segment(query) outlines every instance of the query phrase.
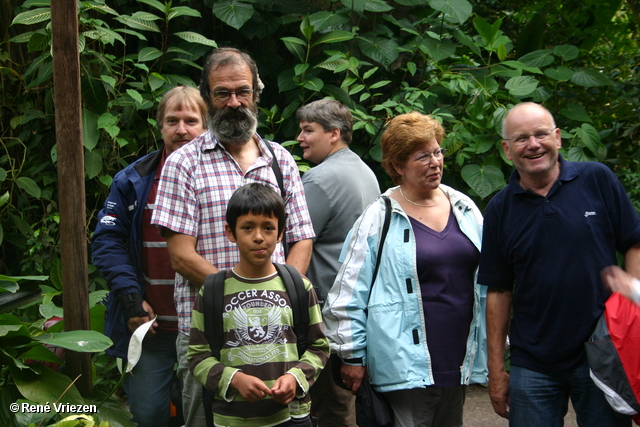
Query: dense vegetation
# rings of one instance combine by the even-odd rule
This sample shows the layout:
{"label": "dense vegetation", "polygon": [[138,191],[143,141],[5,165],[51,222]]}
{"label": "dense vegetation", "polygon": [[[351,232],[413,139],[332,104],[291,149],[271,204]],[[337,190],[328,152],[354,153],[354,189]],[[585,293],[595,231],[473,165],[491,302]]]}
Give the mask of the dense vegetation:
{"label": "dense vegetation", "polygon": [[[79,2],[87,215],[88,230],[94,229],[96,214],[106,196],[114,174],[136,158],[158,147],[154,106],[165,91],[177,84],[197,85],[203,57],[215,46],[237,46],[256,58],[266,89],[261,99],[260,134],[284,144],[297,155],[295,109],[311,100],[331,96],[349,105],[356,119],[353,149],[376,170],[383,189],[392,184],[379,167],[379,138],[385,122],[396,114],[416,110],[439,117],[447,130],[445,182],[473,196],[481,207],[504,185],[511,168],[500,147],[500,122],[507,108],[521,101],[541,102],[554,113],[564,139],[562,154],[570,160],[597,160],[607,163],[618,174],[640,212],[640,61],[638,37],[640,6],[631,0],[567,0],[560,2],[537,0],[395,0],[217,1],[95,0]],[[23,320],[42,322],[55,314],[60,315],[59,226],[51,45],[50,4],[48,0],[6,1],[0,3],[0,275],[33,276],[46,281],[44,304],[20,311]],[[13,292],[27,280],[0,276],[0,287]],[[104,284],[91,269],[91,291],[103,293]],[[0,357],[22,360],[20,351]],[[100,319],[100,308],[94,308],[94,318]],[[300,161],[301,171],[309,166]]]}

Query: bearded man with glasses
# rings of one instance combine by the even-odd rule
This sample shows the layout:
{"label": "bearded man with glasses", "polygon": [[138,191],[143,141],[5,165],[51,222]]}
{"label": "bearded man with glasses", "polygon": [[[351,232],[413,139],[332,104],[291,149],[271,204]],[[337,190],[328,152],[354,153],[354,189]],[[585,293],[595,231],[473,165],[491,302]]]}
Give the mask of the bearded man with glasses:
{"label": "bearded man with glasses", "polygon": [[[486,210],[478,282],[487,286],[487,323],[489,391],[495,412],[509,420],[511,426],[561,426],[571,398],[579,426],[630,426],[631,419],[613,411],[602,392],[590,377],[584,347],[604,310],[604,304],[610,293],[605,287],[599,274],[602,269],[616,262],[616,251],[624,255],[627,271],[640,278],[640,220],[622,186],[611,170],[598,162],[568,162],[560,155],[561,135],[549,110],[535,103],[522,103],[511,109],[504,118],[502,148],[515,167],[507,186],[491,200]],[[503,361],[507,333],[511,344],[511,370],[508,374]]]}
{"label": "bearded man with glasses", "polygon": [[[287,220],[285,230],[289,249],[286,262],[305,274],[311,255],[314,234],[297,165],[289,152],[278,144],[261,138],[256,132],[258,124],[258,101],[263,85],[258,76],[257,64],[249,55],[233,48],[218,48],[205,60],[199,90],[208,107],[208,131],[177,151],[167,159],[160,181],[152,223],[160,227],[166,238],[172,266],[177,273],[174,298],[176,303],[179,332],[177,346],[179,363],[178,374],[183,380],[183,407],[186,426],[205,426],[201,394],[201,385],[189,371],[187,357],[192,308],[196,295],[207,275],[230,269],[239,262],[239,252],[236,246],[227,239],[225,232],[225,217],[227,203],[236,189],[250,182],[258,182],[269,186],[284,197]],[[285,263],[283,244],[278,245],[271,258],[274,262]],[[282,177],[282,190],[272,166],[274,155]]]}

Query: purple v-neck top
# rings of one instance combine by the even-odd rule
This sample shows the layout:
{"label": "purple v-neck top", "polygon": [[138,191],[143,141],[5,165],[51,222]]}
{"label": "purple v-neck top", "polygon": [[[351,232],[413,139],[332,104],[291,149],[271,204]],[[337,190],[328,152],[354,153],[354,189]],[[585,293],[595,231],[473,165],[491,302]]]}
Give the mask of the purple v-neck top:
{"label": "purple v-neck top", "polygon": [[460,229],[454,215],[450,212],[446,228],[441,232],[437,232],[411,217],[410,219],[416,242],[417,271],[420,284],[426,327],[427,343],[432,363],[435,387],[451,387],[461,384],[461,367],[466,351],[466,345],[473,314],[474,294],[474,273],[479,261],[479,251]]}

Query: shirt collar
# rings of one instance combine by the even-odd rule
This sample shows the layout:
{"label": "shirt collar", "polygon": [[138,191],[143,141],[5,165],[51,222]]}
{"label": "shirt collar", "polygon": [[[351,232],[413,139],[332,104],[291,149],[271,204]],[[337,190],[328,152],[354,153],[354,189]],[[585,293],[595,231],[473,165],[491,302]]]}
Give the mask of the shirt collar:
{"label": "shirt collar", "polygon": [[[547,196],[548,197],[564,182],[570,181],[576,178],[579,174],[573,163],[565,160],[562,155],[558,154],[558,161],[560,165],[560,175],[550,190]],[[511,173],[509,180],[509,185],[513,187],[515,194],[528,193],[528,191],[521,187],[519,183],[520,175],[516,168]]]}

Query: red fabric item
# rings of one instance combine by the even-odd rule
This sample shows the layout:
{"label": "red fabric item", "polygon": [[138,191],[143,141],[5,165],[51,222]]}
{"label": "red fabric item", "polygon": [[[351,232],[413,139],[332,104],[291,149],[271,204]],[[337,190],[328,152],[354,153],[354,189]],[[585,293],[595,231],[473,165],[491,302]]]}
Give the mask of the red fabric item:
{"label": "red fabric item", "polygon": [[[173,298],[174,290],[175,273],[171,266],[171,262],[165,239],[161,236],[157,227],[151,225],[151,219],[161,172],[167,156],[166,147],[156,170],[156,174],[145,205],[142,218],[142,236],[143,240],[142,259],[143,270],[146,280],[145,299],[152,307],[156,315],[175,317],[175,321],[158,320],[158,329],[169,332],[178,333],[177,314]],[[158,247],[160,243],[164,244]]]}
{"label": "red fabric item", "polygon": [[[623,296],[618,292],[614,292],[606,303],[606,319],[611,339],[620,357],[624,369],[636,399],[640,402],[640,307],[627,298]],[[633,417],[635,422],[640,426],[640,414]]]}

